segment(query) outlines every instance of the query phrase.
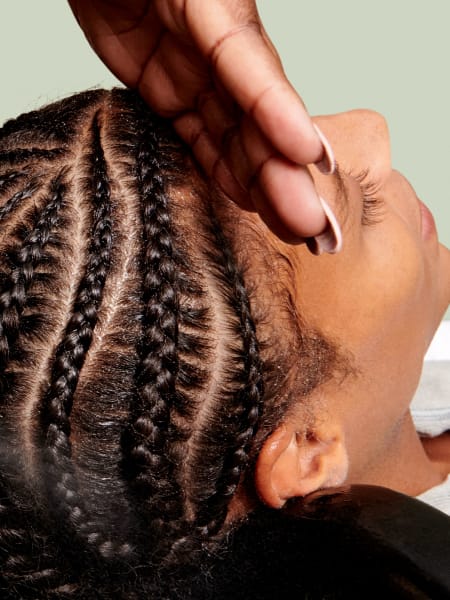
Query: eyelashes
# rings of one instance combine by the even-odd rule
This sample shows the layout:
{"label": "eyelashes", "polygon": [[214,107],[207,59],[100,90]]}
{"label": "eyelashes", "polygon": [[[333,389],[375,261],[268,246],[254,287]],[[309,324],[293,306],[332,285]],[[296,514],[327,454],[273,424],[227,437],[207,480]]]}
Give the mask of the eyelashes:
{"label": "eyelashes", "polygon": [[381,187],[381,183],[374,180],[370,179],[369,170],[368,169],[355,173],[349,173],[349,175],[357,181],[361,190],[362,202],[362,217],[361,221],[363,226],[372,226],[377,224],[382,220],[383,214],[384,201],[378,196]]}

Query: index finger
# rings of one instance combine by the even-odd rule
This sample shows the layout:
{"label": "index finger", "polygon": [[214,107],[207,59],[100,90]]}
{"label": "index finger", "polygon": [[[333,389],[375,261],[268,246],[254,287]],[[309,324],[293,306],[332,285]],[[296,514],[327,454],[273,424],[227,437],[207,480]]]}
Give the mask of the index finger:
{"label": "index finger", "polygon": [[192,35],[201,50],[210,60],[222,83],[246,113],[252,117],[275,148],[291,161],[305,165],[319,161],[323,154],[323,147],[310,118],[300,98],[287,79],[280,62],[261,25],[254,2],[247,2],[243,8],[242,0],[231,0],[211,3],[207,3],[197,0],[186,2],[185,20]]}

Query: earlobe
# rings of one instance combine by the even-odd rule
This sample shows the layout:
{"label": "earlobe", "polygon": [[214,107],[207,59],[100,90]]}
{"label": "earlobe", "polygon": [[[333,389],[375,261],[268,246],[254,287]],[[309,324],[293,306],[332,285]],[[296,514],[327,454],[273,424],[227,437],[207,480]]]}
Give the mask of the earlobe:
{"label": "earlobe", "polygon": [[281,508],[289,498],[304,496],[321,488],[338,486],[345,482],[348,470],[348,459],[342,432],[338,428],[329,426],[305,435],[299,435],[292,423],[284,423],[275,430],[263,445],[256,464],[255,475],[255,484],[258,495],[268,505],[274,508]]}

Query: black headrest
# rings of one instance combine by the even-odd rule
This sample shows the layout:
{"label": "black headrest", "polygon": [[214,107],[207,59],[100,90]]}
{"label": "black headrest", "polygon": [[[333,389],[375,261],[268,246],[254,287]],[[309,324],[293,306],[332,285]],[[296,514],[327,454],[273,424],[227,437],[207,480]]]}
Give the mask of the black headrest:
{"label": "black headrest", "polygon": [[219,600],[243,599],[256,600],[356,598],[360,599],[419,598],[450,599],[450,518],[443,513],[411,497],[377,486],[352,486],[346,488],[321,491],[303,500],[297,499],[281,510],[260,509],[249,517],[230,539],[227,551],[215,559],[206,581],[198,582],[192,597]]}

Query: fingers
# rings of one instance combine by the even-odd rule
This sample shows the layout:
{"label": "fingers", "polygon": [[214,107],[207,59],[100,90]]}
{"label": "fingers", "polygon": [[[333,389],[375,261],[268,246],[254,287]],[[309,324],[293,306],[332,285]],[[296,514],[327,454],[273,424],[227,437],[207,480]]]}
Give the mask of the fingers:
{"label": "fingers", "polygon": [[175,121],[176,130],[190,146],[207,175],[213,178],[228,196],[243,208],[257,210],[268,226],[282,239],[289,242],[299,242],[323,232],[327,225],[327,219],[314,187],[314,183],[307,169],[283,158],[262,134],[249,116],[242,116],[239,122],[225,110],[217,93],[204,94],[199,106],[200,113],[187,113]]}
{"label": "fingers", "polygon": [[[199,115],[204,127],[202,138],[207,137],[205,129],[209,133],[210,143],[215,149],[215,161],[219,155],[241,187],[249,193],[252,204],[270,227],[284,240],[297,241],[312,237],[326,228],[326,218],[312,179],[307,169],[286,159],[274,148],[249,116],[232,114],[227,108],[231,105],[222,94],[211,92],[203,95],[198,103]],[[220,181],[221,188],[226,189]],[[244,204],[241,198],[239,204]]]}
{"label": "fingers", "polygon": [[163,27],[157,16],[150,0],[69,0],[70,6],[78,23],[92,48],[117,78],[130,87],[135,87],[140,79],[144,66],[150,59],[158,43]]}
{"label": "fingers", "polygon": [[211,87],[211,74],[205,62],[199,53],[192,47],[172,33],[164,30],[160,35],[150,58],[143,69],[138,85],[139,92],[146,101],[158,114],[170,118],[196,107],[198,98],[202,91]]}
{"label": "fingers", "polygon": [[161,115],[175,119],[175,126],[182,138],[190,145],[203,168],[236,203],[248,209],[256,208],[268,225],[282,238],[291,241],[300,241],[324,233],[330,223],[305,164],[320,163],[325,155],[324,144],[314,127],[301,99],[286,79],[278,56],[260,22],[254,0],[135,0],[129,3],[118,0],[71,0],[73,9],[97,53],[122,81],[138,89],[150,106]]}
{"label": "fingers", "polygon": [[[263,216],[267,215],[266,222],[269,217],[272,224],[274,219],[279,221],[283,228],[290,232],[289,241],[305,239],[316,235],[326,228],[326,219],[311,177],[308,170],[304,167],[290,161],[276,151],[270,143],[260,131],[252,119],[246,116],[241,122],[241,136],[243,148],[252,170],[253,184],[250,190],[255,199],[257,211]],[[264,195],[265,203],[260,203],[261,191]],[[288,236],[283,235],[283,240]]]}
{"label": "fingers", "polygon": [[[228,166],[233,179],[249,191],[252,204],[273,231],[287,241],[300,241],[319,236],[327,250],[336,251],[340,244],[332,231],[339,227],[334,219],[332,228],[324,203],[318,196],[312,179],[305,165],[315,162],[324,173],[328,165],[324,159],[331,152],[324,139],[314,127],[301,99],[287,80],[278,56],[259,20],[255,3],[251,0],[216,0],[213,8],[201,0],[172,1],[165,4],[168,11],[172,5],[172,14],[183,5],[183,12],[178,15],[177,27],[189,32],[200,51],[213,67],[216,79],[246,115],[238,129],[221,110],[220,104],[210,98],[199,107],[204,129],[202,133],[203,141],[194,151],[202,166],[214,155],[214,159],[205,169],[210,175],[220,163],[224,175],[224,163]],[[206,145],[206,129],[211,134]],[[241,195],[238,202],[241,206],[244,202]]]}
{"label": "fingers", "polygon": [[214,180],[227,196],[231,198],[237,205],[246,210],[254,210],[248,194],[232,173],[225,160],[206,128],[201,116],[193,112],[186,113],[174,121],[174,125],[177,132],[180,136],[191,148],[197,160],[203,169],[207,176]]}
{"label": "fingers", "polygon": [[214,67],[216,75],[245,113],[253,117],[260,129],[274,147],[290,161],[305,165],[319,161],[323,153],[322,145],[309,116],[300,98],[287,80],[278,57],[274,49],[260,23],[254,2],[238,0],[224,0],[214,3],[214,10],[207,9],[206,3],[201,0],[191,0],[185,2],[186,12],[185,20],[190,27],[192,36],[201,50]]}

